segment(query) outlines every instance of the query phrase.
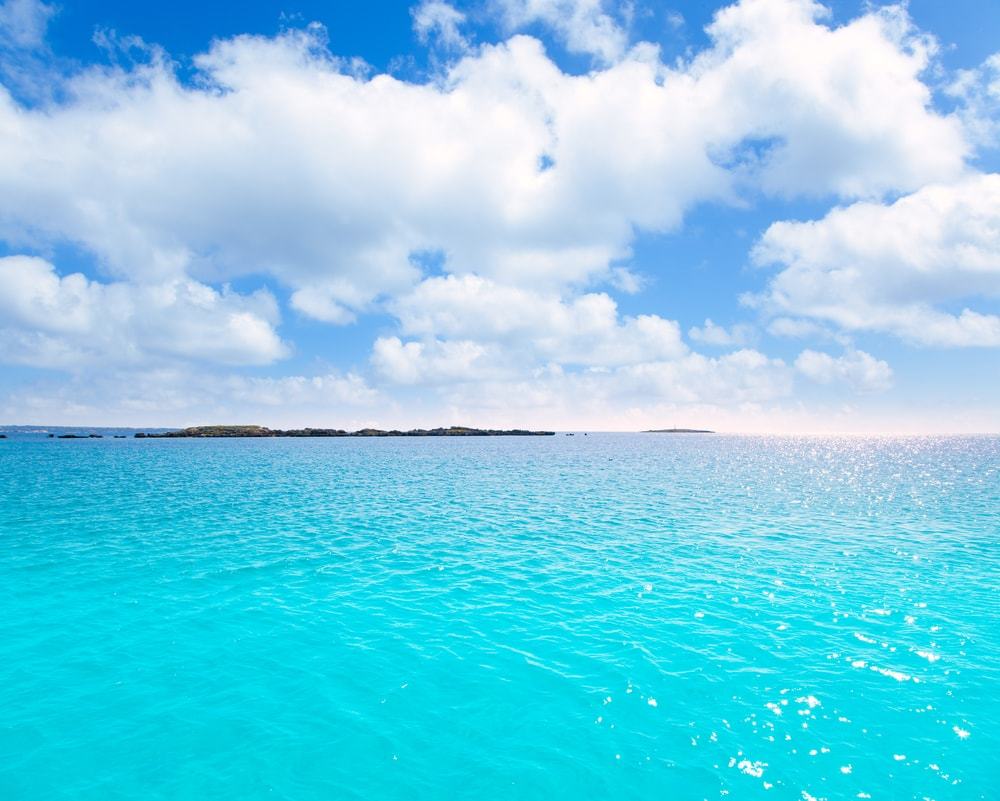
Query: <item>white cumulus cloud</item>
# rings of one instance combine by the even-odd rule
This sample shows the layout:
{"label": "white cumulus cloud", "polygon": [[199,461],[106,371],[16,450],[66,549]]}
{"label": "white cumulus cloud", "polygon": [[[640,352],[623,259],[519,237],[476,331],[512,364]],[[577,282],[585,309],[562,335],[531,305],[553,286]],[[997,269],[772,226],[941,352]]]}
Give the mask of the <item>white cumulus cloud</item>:
{"label": "white cumulus cloud", "polygon": [[1000,316],[967,306],[955,312],[948,305],[1000,299],[1000,174],[973,174],[955,183],[929,185],[890,204],[863,202],[834,210],[821,220],[809,222],[778,222],[769,227],[755,249],[754,258],[761,265],[777,265],[782,269],[771,281],[767,292],[751,301],[772,310],[831,322],[848,331],[883,331],[915,343],[939,346],[1000,346]]}
{"label": "white cumulus cloud", "polygon": [[209,283],[243,275],[269,275],[295,293],[295,307],[329,322],[346,322],[384,296],[405,292],[420,276],[413,254],[439,250],[452,274],[473,272],[503,283],[552,289],[615,278],[637,232],[675,229],[698,202],[735,200],[744,186],[785,195],[839,195],[847,199],[915,189],[927,181],[953,179],[968,151],[960,120],[934,111],[922,76],[929,49],[900,10],[872,12],[836,29],[824,24],[821,8],[803,0],[746,0],[719,13],[709,30],[711,44],[691,61],[665,66],[651,46],[633,48],[609,66],[583,76],[563,73],[534,38],[520,36],[470,53],[431,84],[408,83],[385,74],[369,76],[328,52],[315,27],[270,38],[246,35],[218,41],[195,59],[198,80],[181,83],[165,56],[128,69],[93,67],[72,76],[59,90],[60,99],[27,109],[0,89],[0,237],[25,248],[68,240],[90,251],[118,277],[146,281],[187,277]]}
{"label": "white cumulus cloud", "polygon": [[892,370],[886,362],[878,359],[863,351],[851,351],[839,357],[834,357],[828,354],[807,349],[802,352],[795,361],[795,369],[812,380],[824,384],[828,384],[840,381],[848,384],[856,390],[862,392],[874,392],[888,389],[892,383]]}
{"label": "white cumulus cloud", "polygon": [[505,285],[474,275],[429,278],[392,305],[405,334],[489,340],[504,348],[514,359],[523,362],[527,350],[532,361],[538,360],[592,366],[609,366],[680,356],[686,351],[676,322],[652,314],[620,318],[615,301],[605,293],[587,293],[566,301],[556,294],[547,294]]}
{"label": "white cumulus cloud", "polygon": [[275,299],[263,291],[247,296],[228,291],[220,292],[197,282],[179,279],[155,284],[99,283],[77,273],[60,277],[52,265],[41,258],[14,256],[0,259],[0,361],[66,368],[139,361],[159,357],[174,357],[230,364],[266,364],[288,355],[288,348],[275,331],[278,315]]}
{"label": "white cumulus cloud", "polygon": [[[997,298],[997,176],[970,174],[968,163],[980,135],[970,113],[936,111],[924,76],[934,65],[935,41],[914,28],[903,5],[872,9],[840,26],[813,0],[742,0],[716,13],[702,49],[668,65],[652,43],[630,43],[628,6],[593,0],[491,0],[510,32],[549,28],[568,50],[595,57],[586,75],[563,71],[538,39],[526,34],[470,48],[464,12],[441,0],[423,0],[412,12],[416,35],[451,50],[455,58],[424,83],[365,70],[329,51],[321,27],[215,40],[183,79],[168,55],[151,48],[148,63],[38,73],[32,80],[56,82],[27,105],[8,79],[0,90],[0,238],[11,252],[47,253],[68,243],[92,257],[103,278],[61,274],[44,259],[0,259],[0,359],[56,368],[137,362],[264,365],[288,355],[276,300],[268,291],[246,294],[216,288],[238,280],[276,287],[294,313],[344,327],[373,311],[394,316],[375,342],[365,370],[397,389],[426,386],[456,410],[528,402],[563,410],[587,397],[594,412],[633,404],[762,404],[789,397],[796,375],[877,389],[892,377],[887,364],[856,350],[836,358],[806,350],[793,367],[750,346],[756,329],[741,321],[723,327],[708,319],[687,333],[693,343],[738,349],[715,358],[691,351],[668,313],[639,313],[640,297],[623,314],[610,292],[639,292],[644,282],[628,266],[636,236],[676,230],[701,203],[742,204],[763,196],[845,203],[815,222],[777,222],[761,237],[752,258],[778,270],[755,300],[773,334],[823,336],[828,329],[882,331],[922,344],[1000,344],[1000,319],[980,300]],[[312,402],[372,392],[361,376],[228,384],[258,405],[298,393]],[[52,7],[23,0],[6,0],[0,14],[6,38],[38,43]],[[965,83],[990,93],[989,64]],[[219,402],[216,390],[204,389],[204,410]],[[160,373],[163,385],[185,373]]]}
{"label": "white cumulus cloud", "polygon": [[978,145],[989,148],[1000,147],[1000,51],[986,59],[978,68],[958,71],[953,80],[946,88],[946,92],[961,103],[960,114],[971,139]]}
{"label": "white cumulus cloud", "polygon": [[468,340],[436,340],[403,342],[399,337],[379,337],[373,345],[372,364],[383,377],[392,383],[430,385],[441,383],[472,381],[489,377],[498,371],[498,365],[490,357],[489,349],[483,344]]}
{"label": "white cumulus cloud", "polygon": [[714,323],[710,318],[706,318],[703,326],[690,328],[688,334],[693,341],[704,344],[718,346],[740,346],[748,344],[753,338],[754,334],[754,328],[746,324],[735,324],[728,328]]}

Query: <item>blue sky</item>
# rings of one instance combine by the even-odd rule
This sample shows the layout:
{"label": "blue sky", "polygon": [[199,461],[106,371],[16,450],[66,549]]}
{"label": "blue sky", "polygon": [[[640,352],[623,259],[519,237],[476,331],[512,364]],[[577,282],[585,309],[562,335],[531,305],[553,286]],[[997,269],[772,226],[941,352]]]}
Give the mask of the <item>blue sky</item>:
{"label": "blue sky", "polygon": [[737,4],[535,0],[211,4],[63,3],[5,0],[0,13],[0,423],[178,425],[232,421],[275,425],[400,426],[461,424],[623,430],[675,424],[739,431],[928,432],[1000,429],[1000,164],[1000,5],[914,0],[908,5],[797,0],[743,0]]}

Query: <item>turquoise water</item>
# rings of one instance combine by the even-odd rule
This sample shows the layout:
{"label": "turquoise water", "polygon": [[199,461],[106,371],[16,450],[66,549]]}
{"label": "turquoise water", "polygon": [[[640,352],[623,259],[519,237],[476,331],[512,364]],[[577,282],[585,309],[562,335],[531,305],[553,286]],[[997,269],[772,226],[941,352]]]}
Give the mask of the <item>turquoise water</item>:
{"label": "turquoise water", "polygon": [[1000,771],[1000,438],[832,439],[632,435],[526,439],[0,441],[0,798],[7,799],[798,799],[996,799]]}

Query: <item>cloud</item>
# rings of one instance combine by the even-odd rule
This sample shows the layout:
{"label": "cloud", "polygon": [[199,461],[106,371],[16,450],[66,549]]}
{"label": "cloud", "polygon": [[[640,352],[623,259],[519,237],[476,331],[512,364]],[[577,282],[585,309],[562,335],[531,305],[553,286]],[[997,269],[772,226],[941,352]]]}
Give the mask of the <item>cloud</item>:
{"label": "cloud", "polygon": [[575,403],[610,409],[616,404],[653,403],[708,403],[723,406],[783,398],[792,390],[792,373],[783,362],[746,348],[714,359],[691,351],[682,342],[678,323],[653,316],[621,317],[612,299],[602,294],[583,295],[570,302],[492,285],[480,278],[448,278],[427,280],[396,309],[403,331],[421,338],[380,337],[373,348],[372,363],[378,374],[393,384],[435,386],[445,404],[488,412],[497,403],[571,406]]}
{"label": "cloud", "polygon": [[622,58],[628,44],[627,33],[618,21],[605,10],[606,3],[601,0],[493,0],[493,4],[508,31],[517,31],[534,24],[540,24],[555,32],[569,52],[588,54],[607,65]]}
{"label": "cloud", "polygon": [[431,384],[479,380],[487,377],[496,371],[496,367],[487,359],[488,351],[482,344],[467,340],[442,341],[438,340],[402,342],[399,337],[379,337],[373,345],[372,364],[381,375],[390,382],[402,384]]}
{"label": "cloud", "polygon": [[659,410],[670,409],[672,415],[700,416],[699,426],[724,416],[733,421],[732,410],[776,402],[791,395],[794,372],[782,362],[752,350],[741,350],[714,359],[693,353],[672,361],[649,362],[607,369],[565,371],[557,365],[541,366],[517,376],[483,377],[475,381],[445,383],[436,388],[444,408],[453,410],[453,417],[515,422],[518,418],[535,420],[534,424],[563,428],[575,421],[587,421],[598,430],[621,424],[628,418],[646,423],[633,422],[631,426],[665,424],[656,418]]}
{"label": "cloud", "polygon": [[489,396],[511,403],[515,395],[548,403],[566,404],[586,398],[609,405],[625,402],[710,402],[725,405],[783,397],[791,391],[791,372],[784,363],[747,348],[715,359],[690,351],[683,341],[678,323],[654,315],[624,316],[607,294],[586,292],[571,299],[499,284],[481,277],[468,275],[429,278],[390,306],[404,335],[378,338],[370,360],[377,373],[392,384],[435,386],[444,400],[468,408],[490,405]]}
{"label": "cloud", "polygon": [[466,19],[466,15],[442,0],[425,0],[411,10],[414,30],[421,42],[428,43],[432,38],[445,48],[459,52],[467,50],[469,46],[468,40],[461,32],[460,28]]}
{"label": "cloud", "polygon": [[666,13],[666,22],[670,28],[676,31],[682,29],[686,23],[684,16],[678,10],[671,10]]}
{"label": "cloud", "polygon": [[795,361],[795,369],[812,380],[822,384],[830,384],[836,382],[845,382],[859,392],[872,392],[883,391],[891,386],[893,373],[888,364],[863,351],[851,351],[840,357],[833,357],[828,354],[807,349],[802,352]]}
{"label": "cloud", "polygon": [[0,259],[0,361],[72,369],[103,364],[138,363],[148,359],[179,358],[230,364],[266,364],[288,355],[288,348],[273,330],[279,316],[274,298],[262,290],[249,296],[215,289],[189,280],[175,280],[156,284],[98,283],[78,273],[60,277],[51,264],[39,258],[15,256]]}
{"label": "cloud", "polygon": [[75,376],[57,383],[44,378],[0,394],[0,418],[52,424],[141,426],[176,426],[199,425],[222,420],[261,424],[276,427],[302,426],[359,428],[381,422],[394,406],[355,373],[330,372],[274,377],[247,376],[189,365],[150,365],[145,363]]}
{"label": "cloud", "polygon": [[704,325],[700,327],[692,327],[688,333],[691,340],[704,344],[718,346],[739,346],[748,344],[753,338],[755,332],[752,326],[744,324],[735,324],[728,329],[713,322],[710,318],[706,318]]}
{"label": "cloud", "polygon": [[1000,143],[1000,51],[985,59],[980,67],[968,70],[959,70],[945,89],[946,93],[961,103],[960,114],[971,141],[984,148],[996,148]]}
{"label": "cloud", "polygon": [[1000,174],[972,174],[955,183],[930,185],[888,204],[865,202],[833,210],[821,220],[809,222],[778,222],[769,227],[755,248],[753,258],[758,264],[782,267],[765,292],[749,302],[776,313],[786,313],[831,322],[848,331],[883,331],[918,344],[949,347],[972,346],[1000,346],[1000,316],[966,307],[955,313],[946,307],[976,299],[993,300],[1000,298]]}
{"label": "cloud", "polygon": [[855,197],[913,189],[928,181],[954,178],[968,150],[959,119],[935,113],[920,75],[929,61],[928,48],[901,11],[871,13],[836,29],[823,24],[819,7],[797,0],[746,0],[719,13],[709,30],[711,45],[689,62],[665,66],[652,46],[633,48],[605,68],[581,76],[563,73],[534,38],[518,36],[467,55],[430,84],[408,83],[384,74],[368,75],[328,51],[316,26],[271,37],[242,36],[217,41],[196,59],[196,79],[181,83],[167,57],[154,51],[148,64],[78,71],[59,88],[61,100],[26,109],[0,90],[0,237],[25,249],[68,240],[90,251],[118,278],[143,282],[191,279],[213,283],[247,275],[268,276],[294,293],[296,309],[330,322],[344,322],[375,307],[379,298],[405,293],[421,276],[412,254],[432,250],[445,253],[445,270],[548,291],[617,279],[637,231],[674,230],[691,207],[709,201],[736,202],[741,191]]}
{"label": "cloud", "polygon": [[0,0],[0,93],[5,89],[16,94],[23,100],[29,101],[41,98],[50,99],[60,76],[56,68],[57,62],[44,39],[50,21],[58,11],[55,5],[32,0]]}
{"label": "cloud", "polygon": [[579,424],[598,430],[635,430],[683,422],[735,430],[766,430],[773,413],[766,404],[788,398],[791,370],[780,362],[749,352],[713,360],[695,356],[669,369],[651,367],[632,377],[627,370],[568,372],[552,367],[515,376],[491,376],[468,382],[443,381],[428,388],[393,383],[390,393],[377,390],[356,373],[331,372],[264,378],[180,366],[132,367],[73,377],[66,381],[41,380],[0,393],[0,418],[53,424],[82,425],[184,426],[226,420],[267,425],[274,427],[327,426],[355,429],[367,426],[398,427],[460,423],[501,427],[526,426],[560,429]]}
{"label": "cloud", "polygon": [[[71,70],[33,104],[0,87],[0,238],[17,252],[49,253],[69,242],[92,256],[103,279],[61,274],[43,260],[4,261],[0,267],[0,336],[7,361],[72,369],[153,361],[164,382],[190,380],[181,363],[268,364],[291,352],[279,334],[278,304],[267,290],[245,295],[219,286],[276,285],[296,313],[341,326],[373,312],[395,318],[373,345],[367,369],[403,394],[423,387],[451,408],[483,411],[526,402],[562,411],[586,403],[592,411],[691,403],[705,409],[773,403],[790,396],[796,369],[753,348],[748,325],[719,326],[710,320],[688,332],[694,342],[740,350],[714,358],[689,350],[677,322],[659,314],[623,313],[609,291],[637,292],[643,283],[627,266],[637,235],[677,230],[692,209],[704,203],[742,204],[762,196],[852,202],[815,223],[778,223],[761,238],[753,259],[780,269],[756,303],[785,334],[804,325],[887,331],[921,342],[988,343],[1000,337],[997,318],[983,307],[955,311],[952,304],[997,286],[989,231],[995,223],[980,186],[964,190],[973,136],[966,116],[937,112],[922,76],[934,64],[935,42],[914,28],[902,6],[878,9],[834,28],[824,8],[808,0],[745,0],[720,11],[707,30],[707,45],[684,60],[665,65],[655,45],[629,42],[627,12],[596,0],[497,0],[493,7],[512,32],[548,27],[569,50],[595,57],[587,74],[565,72],[532,35],[466,49],[460,10],[429,0],[412,11],[415,31],[460,55],[422,84],[375,73],[328,51],[322,27],[218,40],[194,59],[195,73],[181,77],[168,55],[151,47],[141,63]],[[351,392],[351,384],[298,382],[227,385],[235,397],[278,398],[294,393]],[[860,353],[840,357],[825,371],[850,381],[865,373]],[[911,227],[932,253],[934,225],[942,226],[938,260],[906,250]],[[924,200],[947,221],[903,223]],[[206,388],[202,410],[229,408]],[[953,210],[934,193],[962,195]],[[816,376],[824,360],[805,358]]]}
{"label": "cloud", "polygon": [[307,285],[293,292],[290,299],[291,306],[308,317],[324,322],[333,324],[344,325],[355,321],[358,317],[351,309],[339,302],[341,298],[356,296],[352,287],[335,284],[326,286],[313,286]]}
{"label": "cloud", "polygon": [[379,393],[368,385],[362,377],[354,373],[327,373],[313,376],[253,377],[232,374],[212,387],[231,401],[261,407],[320,407],[329,408],[338,405],[360,405],[372,403],[380,399]]}
{"label": "cloud", "polygon": [[732,406],[739,403],[768,401],[790,395],[792,388],[792,377],[783,360],[770,358],[754,349],[743,349],[714,358],[694,353],[673,362],[656,362],[633,365],[621,370],[626,380],[623,389],[640,397],[686,403],[709,403]]}
{"label": "cloud", "polygon": [[511,358],[523,364],[525,360],[594,366],[610,366],[679,356],[686,352],[677,323],[654,315],[620,318],[615,301],[604,293],[587,293],[566,301],[554,294],[546,294],[500,284],[478,276],[467,275],[427,279],[391,305],[405,334],[429,337],[439,336],[492,341],[509,353]]}
{"label": "cloud", "polygon": [[0,4],[0,47],[19,49],[34,49],[42,46],[49,21],[57,11],[56,6],[33,0],[6,0]]}
{"label": "cloud", "polygon": [[813,321],[796,318],[779,317],[772,320],[767,327],[767,332],[775,336],[793,338],[803,338],[815,336],[824,337],[829,334],[823,326]]}
{"label": "cloud", "polygon": [[[834,193],[843,197],[875,197],[887,191],[914,190],[926,182],[956,177],[969,150],[960,121],[931,112],[931,92],[919,77],[930,64],[937,44],[912,26],[904,5],[884,6],[835,29],[819,23],[829,12],[810,0],[750,0],[721,9],[707,30],[715,45],[696,58],[689,71],[699,79],[699,93],[710,115],[739,132],[730,152],[767,192],[788,196]],[[721,104],[728,110],[724,115],[709,111]]]}

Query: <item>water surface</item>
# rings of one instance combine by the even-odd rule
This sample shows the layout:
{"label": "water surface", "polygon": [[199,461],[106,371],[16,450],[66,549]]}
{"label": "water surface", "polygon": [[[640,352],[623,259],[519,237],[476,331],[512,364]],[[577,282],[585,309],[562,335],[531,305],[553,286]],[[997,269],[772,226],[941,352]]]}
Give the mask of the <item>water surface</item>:
{"label": "water surface", "polygon": [[834,439],[594,434],[552,438],[428,439],[0,441],[0,794],[3,799],[647,799],[994,799],[1000,775],[1000,438]]}

